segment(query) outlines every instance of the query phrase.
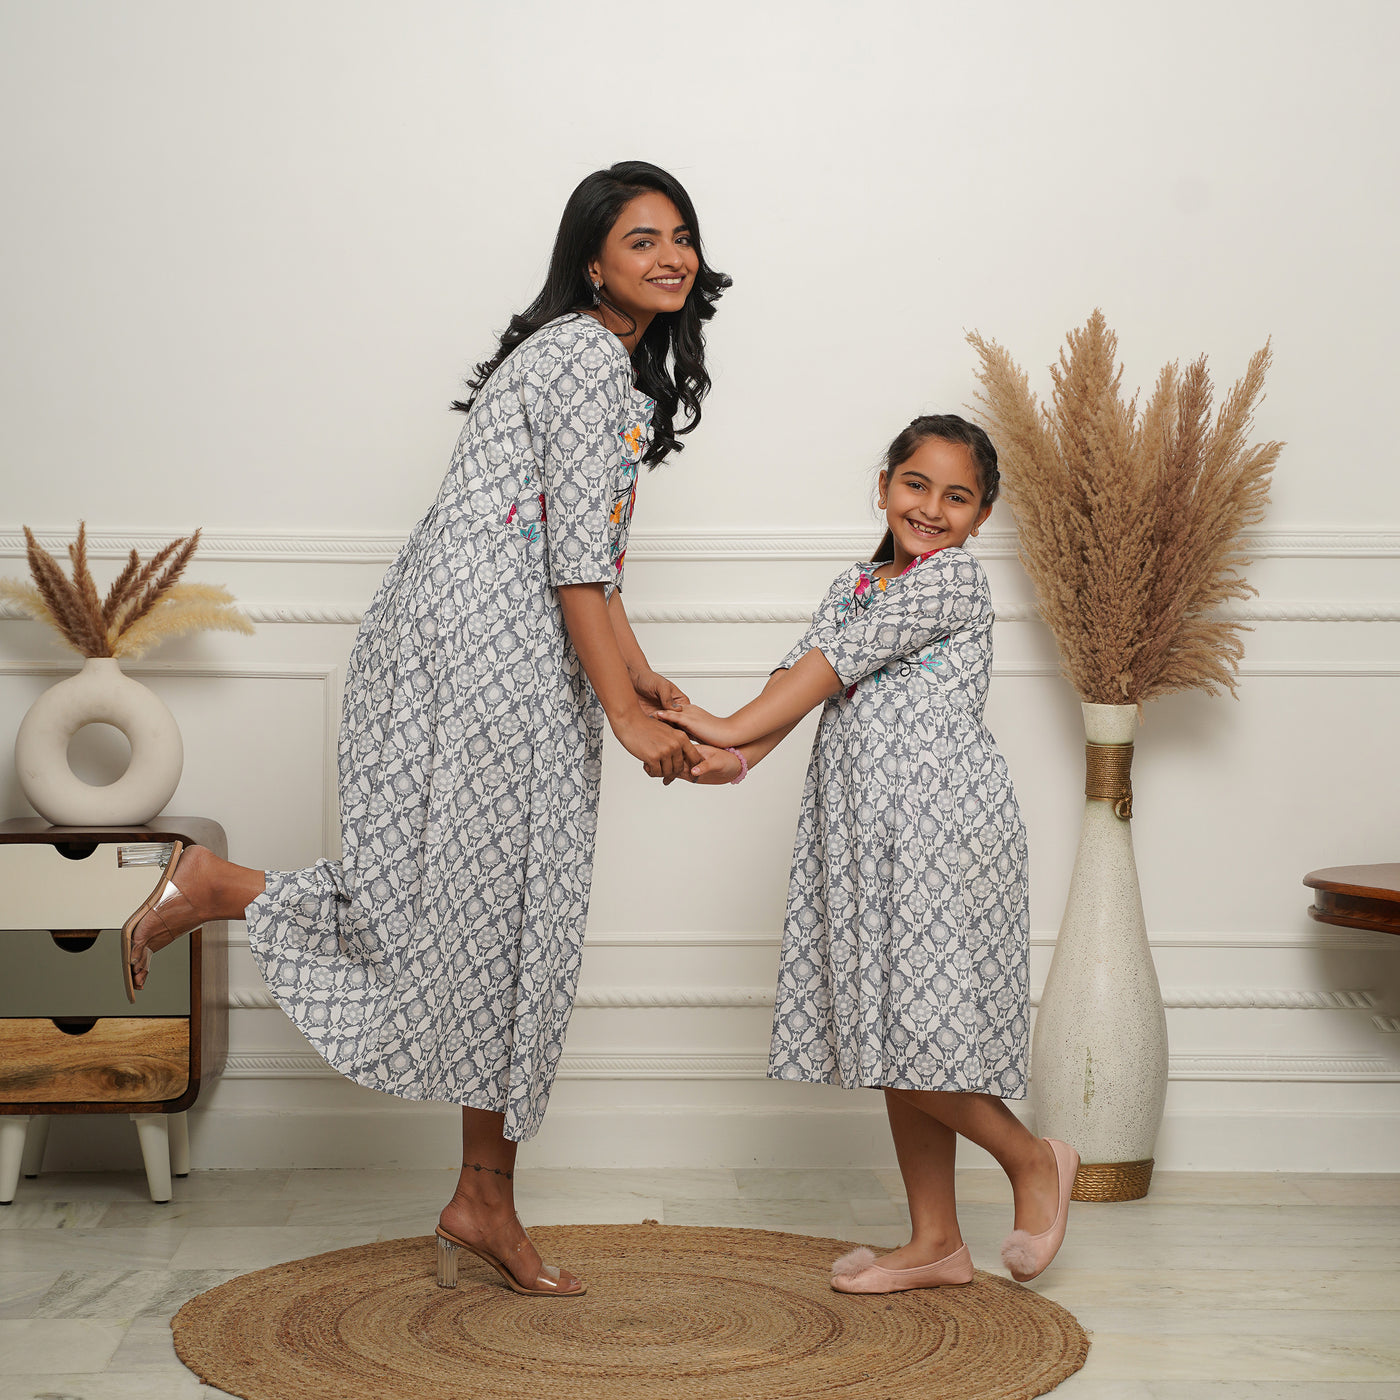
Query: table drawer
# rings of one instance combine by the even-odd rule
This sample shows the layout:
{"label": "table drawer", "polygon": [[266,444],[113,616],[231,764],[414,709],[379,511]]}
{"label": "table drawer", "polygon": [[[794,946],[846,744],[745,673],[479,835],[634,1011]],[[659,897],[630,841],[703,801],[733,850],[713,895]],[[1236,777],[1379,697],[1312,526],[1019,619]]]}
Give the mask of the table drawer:
{"label": "table drawer", "polygon": [[159,864],[149,864],[163,844],[137,841],[74,841],[65,842],[0,844],[0,928],[21,929],[36,927],[86,929],[118,926],[152,893],[162,874]]}
{"label": "table drawer", "polygon": [[152,956],[149,978],[134,1007],[126,1000],[122,980],[119,929],[107,929],[82,937],[66,936],[56,939],[46,930],[0,931],[0,1017],[103,1017],[188,1016],[190,1012],[190,941],[184,937]]}
{"label": "table drawer", "polygon": [[72,1034],[45,1018],[0,1020],[0,1103],[153,1103],[177,1099],[189,1086],[190,1056],[189,1020],[182,1018],[99,1018],[84,1033]]}

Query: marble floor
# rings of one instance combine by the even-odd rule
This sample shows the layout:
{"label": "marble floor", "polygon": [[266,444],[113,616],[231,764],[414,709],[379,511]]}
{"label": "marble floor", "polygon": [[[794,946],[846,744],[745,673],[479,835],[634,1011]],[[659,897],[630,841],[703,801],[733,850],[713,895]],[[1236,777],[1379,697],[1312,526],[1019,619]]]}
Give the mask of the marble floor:
{"label": "marble floor", "polygon": [[[1268,1400],[1400,1400],[1400,1176],[1159,1173],[1149,1199],[1125,1205],[1074,1205],[1067,1242],[1053,1268],[1032,1286],[1071,1309],[1092,1336],[1088,1364],[1054,1393],[1068,1400]],[[189,1400],[220,1396],[185,1371],[173,1353],[168,1319],[188,1297],[240,1272],[365,1241],[428,1232],[453,1183],[453,1172],[200,1171],[177,1183],[175,1201],[155,1207],[137,1174],[56,1174],[22,1182],[14,1204],[0,1208],[0,1400]],[[652,1218],[672,1224],[749,1226],[859,1240],[880,1249],[902,1241],[907,1211],[897,1173],[879,1171],[691,1170],[522,1170],[516,1179],[521,1216],[529,1224],[618,1223]],[[959,1175],[960,1215],[978,1266],[999,1269],[998,1247],[1010,1220],[1009,1191],[999,1172],[969,1171]]]}

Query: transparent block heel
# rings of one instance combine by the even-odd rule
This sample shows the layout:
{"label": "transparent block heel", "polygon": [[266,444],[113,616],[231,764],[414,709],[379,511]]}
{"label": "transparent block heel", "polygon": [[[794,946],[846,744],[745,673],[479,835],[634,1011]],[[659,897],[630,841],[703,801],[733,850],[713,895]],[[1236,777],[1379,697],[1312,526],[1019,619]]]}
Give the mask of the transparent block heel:
{"label": "transparent block heel", "polygon": [[158,843],[147,842],[118,844],[117,849],[117,858],[118,868],[153,866],[165,867],[169,864],[174,848],[174,843]]}
{"label": "transparent block heel", "polygon": [[457,1287],[457,1264],[458,1246],[438,1235],[437,1240],[437,1282],[439,1287],[452,1289]]}

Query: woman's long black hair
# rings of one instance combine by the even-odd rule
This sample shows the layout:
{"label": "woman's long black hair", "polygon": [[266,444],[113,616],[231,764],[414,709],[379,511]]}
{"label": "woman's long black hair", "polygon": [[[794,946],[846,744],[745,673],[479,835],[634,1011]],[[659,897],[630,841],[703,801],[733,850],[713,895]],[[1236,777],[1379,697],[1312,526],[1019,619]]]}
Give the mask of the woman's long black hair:
{"label": "woman's long black hair", "polygon": [[[588,175],[572,192],[562,216],[543,289],[525,311],[513,316],[493,355],[475,366],[465,401],[454,401],[452,408],[467,412],[491,375],[521,342],[554,318],[595,305],[595,295],[587,264],[600,254],[605,240],[628,201],[652,190],[671,199],[689,230],[699,269],[682,311],[655,314],[632,356],[637,387],[655,401],[652,442],[644,460],[653,466],[685,446],[677,439],[695,429],[701,417],[701,401],[712,383],[705,367],[703,324],[715,315],[715,303],[732,280],[706,263],[695,209],[684,187],[672,175],[644,161],[626,161]],[[680,427],[674,426],[678,407],[685,410],[689,419]],[[625,316],[603,295],[603,304]]]}

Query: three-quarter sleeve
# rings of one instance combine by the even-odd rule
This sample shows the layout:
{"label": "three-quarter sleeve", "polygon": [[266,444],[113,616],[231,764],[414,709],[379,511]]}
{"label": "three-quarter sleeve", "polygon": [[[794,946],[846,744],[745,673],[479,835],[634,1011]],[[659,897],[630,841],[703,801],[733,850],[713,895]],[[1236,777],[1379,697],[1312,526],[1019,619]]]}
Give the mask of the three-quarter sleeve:
{"label": "three-quarter sleeve", "polygon": [[628,407],[631,382],[631,364],[601,338],[609,334],[591,323],[568,327],[574,333],[543,348],[522,386],[531,446],[539,467],[548,575],[553,586],[615,581],[618,572],[611,525],[626,448],[621,432]]}
{"label": "three-quarter sleeve", "polygon": [[853,604],[854,570],[848,569],[837,576],[813,615],[808,627],[801,638],[773,669],[790,669],[810,650],[820,649],[835,636]]}
{"label": "three-quarter sleeve", "polygon": [[991,604],[984,571],[973,555],[955,546],[933,554],[890,583],[883,596],[860,613],[853,613],[834,635],[817,643],[843,684],[849,687],[897,659],[917,653],[942,638],[992,619]]}

